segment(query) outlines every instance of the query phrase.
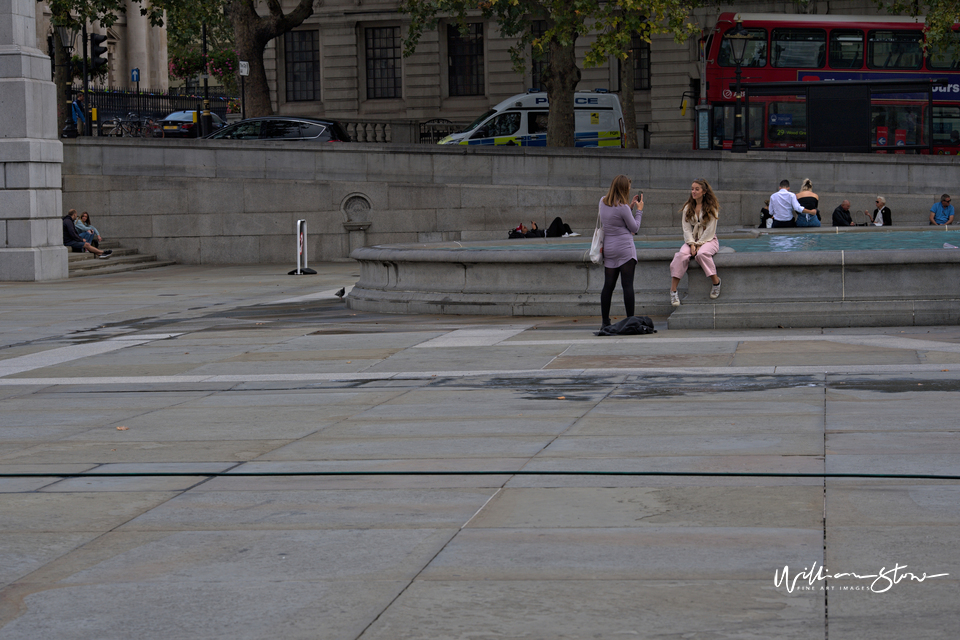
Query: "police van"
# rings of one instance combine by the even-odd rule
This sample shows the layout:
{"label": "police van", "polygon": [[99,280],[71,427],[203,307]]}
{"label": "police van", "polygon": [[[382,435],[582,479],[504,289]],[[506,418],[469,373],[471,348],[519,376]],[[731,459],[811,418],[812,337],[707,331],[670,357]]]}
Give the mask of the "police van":
{"label": "police van", "polygon": [[[438,144],[530,146],[546,146],[547,123],[549,110],[547,93],[531,91],[507,99],[479,117],[464,130],[441,139]],[[575,92],[574,97],[575,123],[575,147],[623,147],[623,115],[617,95],[601,90],[593,92]]]}

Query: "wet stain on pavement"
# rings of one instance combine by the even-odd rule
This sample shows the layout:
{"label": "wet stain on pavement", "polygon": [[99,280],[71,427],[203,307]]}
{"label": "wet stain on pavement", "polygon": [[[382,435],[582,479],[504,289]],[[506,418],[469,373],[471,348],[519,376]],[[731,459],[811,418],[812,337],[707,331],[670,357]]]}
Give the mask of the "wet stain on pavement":
{"label": "wet stain on pavement", "polygon": [[809,376],[721,376],[686,379],[673,376],[658,376],[629,381],[621,385],[609,398],[622,399],[635,399],[657,397],[671,397],[702,393],[748,392],[800,387],[822,386],[823,382],[819,377]]}

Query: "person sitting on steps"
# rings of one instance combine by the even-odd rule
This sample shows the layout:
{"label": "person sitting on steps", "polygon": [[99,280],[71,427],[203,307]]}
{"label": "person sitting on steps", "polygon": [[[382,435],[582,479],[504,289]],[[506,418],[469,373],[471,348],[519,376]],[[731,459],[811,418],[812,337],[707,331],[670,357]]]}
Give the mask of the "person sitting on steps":
{"label": "person sitting on steps", "polygon": [[104,251],[92,246],[89,242],[84,241],[77,232],[75,221],[77,218],[77,211],[71,208],[63,218],[63,244],[68,247],[74,252],[80,252],[87,251],[93,254],[99,259],[106,259],[113,253],[110,249]]}

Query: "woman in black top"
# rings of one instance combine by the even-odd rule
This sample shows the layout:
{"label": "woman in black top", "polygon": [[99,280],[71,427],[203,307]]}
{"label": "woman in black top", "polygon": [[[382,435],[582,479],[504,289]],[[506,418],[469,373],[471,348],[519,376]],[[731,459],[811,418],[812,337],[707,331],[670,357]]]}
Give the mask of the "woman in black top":
{"label": "woman in black top", "polygon": [[[798,214],[797,226],[820,226],[819,201],[818,195],[811,190],[813,186],[810,179],[804,179],[800,191],[797,195],[798,202],[806,209],[817,210],[815,223],[812,220],[813,216],[810,214],[802,213]],[[805,220],[806,224],[801,224],[801,219]]]}

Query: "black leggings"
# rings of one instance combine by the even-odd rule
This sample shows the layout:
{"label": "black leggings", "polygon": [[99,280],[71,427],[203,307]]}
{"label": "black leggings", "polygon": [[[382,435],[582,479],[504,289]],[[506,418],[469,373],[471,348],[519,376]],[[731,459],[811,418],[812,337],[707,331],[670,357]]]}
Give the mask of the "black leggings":
{"label": "black leggings", "polygon": [[613,293],[619,276],[623,292],[624,304],[627,317],[633,316],[635,311],[634,277],[637,260],[633,259],[616,268],[605,268],[605,280],[601,295],[601,303],[602,321],[604,325],[610,324],[610,311]]}

